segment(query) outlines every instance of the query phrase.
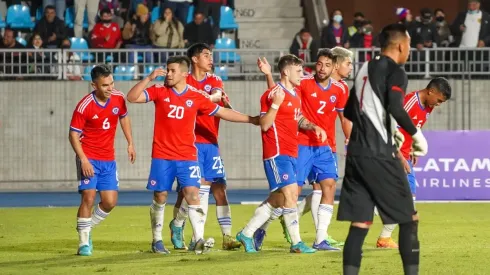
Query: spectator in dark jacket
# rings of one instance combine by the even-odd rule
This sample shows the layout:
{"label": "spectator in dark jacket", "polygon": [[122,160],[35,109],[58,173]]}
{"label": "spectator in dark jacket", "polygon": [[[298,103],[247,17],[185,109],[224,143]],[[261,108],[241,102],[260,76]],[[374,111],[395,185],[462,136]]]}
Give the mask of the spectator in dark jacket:
{"label": "spectator in dark jacket", "polygon": [[[351,48],[356,48],[371,49],[376,46],[373,30],[373,27],[370,20],[364,20],[358,28],[356,33],[351,37],[349,41]],[[368,51],[359,51],[358,62],[370,61],[372,57],[372,53]]]}
{"label": "spectator in dark jacket", "polygon": [[456,46],[463,47],[481,47],[490,46],[490,16],[487,12],[480,10],[480,0],[468,0],[468,10],[460,13],[458,15],[451,26],[451,31],[454,37]]}
{"label": "spectator in dark jacket", "polygon": [[[412,38],[415,36],[416,25],[416,21],[414,20],[410,10],[405,8],[397,8],[396,13],[396,14],[398,18],[398,23],[403,24],[406,26],[409,34]],[[411,41],[411,47],[416,47],[416,42],[413,38]]]}
{"label": "spectator in dark jacket", "polygon": [[349,48],[350,46],[348,42],[349,37],[347,28],[343,22],[342,12],[339,10],[334,10],[331,17],[331,21],[328,26],[327,26],[322,30],[321,39],[321,48],[332,48],[336,46],[340,46],[342,47]]}
{"label": "spectator in dark jacket", "polygon": [[[139,4],[137,8],[136,13],[124,26],[122,33],[122,37],[127,43],[124,48],[133,49],[147,49],[152,48],[150,37],[150,33],[151,23],[149,19],[149,11],[147,7],[143,4]],[[145,52],[145,62],[151,63],[152,52]],[[128,62],[133,64],[135,52],[129,53]]]}
{"label": "spectator in dark jacket", "polygon": [[319,49],[317,41],[313,39],[310,33],[307,29],[302,29],[294,38],[290,47],[290,53],[295,55],[307,63],[316,62],[317,58],[318,49]]}
{"label": "spectator in dark jacket", "polygon": [[213,30],[211,26],[208,22],[204,22],[204,13],[197,11],[194,16],[194,21],[186,25],[184,29],[184,40],[187,46],[197,43],[205,43],[213,47],[215,43],[216,38],[214,35]]}
{"label": "spectator in dark jacket", "polygon": [[443,10],[439,8],[435,10],[434,14],[435,18],[435,23],[436,27],[439,37],[439,46],[442,47],[448,47],[450,43],[454,42],[453,41],[453,37],[451,34],[450,28],[448,23],[445,18],[445,14]]}
{"label": "spectator in dark jacket", "polygon": [[412,37],[416,44],[417,50],[421,50],[424,48],[432,48],[439,44],[439,38],[436,26],[432,21],[432,11],[426,7],[421,10],[421,22],[417,22],[416,25],[414,37]]}
{"label": "spectator in dark jacket", "polygon": [[58,48],[63,40],[65,39],[66,33],[63,21],[56,16],[56,11],[54,6],[46,6],[44,12],[44,16],[36,25],[34,32],[39,33],[43,40],[43,44],[45,48]]}

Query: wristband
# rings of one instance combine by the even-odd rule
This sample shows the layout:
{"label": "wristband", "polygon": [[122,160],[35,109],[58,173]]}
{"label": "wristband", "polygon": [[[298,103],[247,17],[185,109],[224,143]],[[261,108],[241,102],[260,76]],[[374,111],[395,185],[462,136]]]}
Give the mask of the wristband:
{"label": "wristband", "polygon": [[279,109],[279,105],[277,105],[273,103],[271,106],[272,109],[278,110]]}

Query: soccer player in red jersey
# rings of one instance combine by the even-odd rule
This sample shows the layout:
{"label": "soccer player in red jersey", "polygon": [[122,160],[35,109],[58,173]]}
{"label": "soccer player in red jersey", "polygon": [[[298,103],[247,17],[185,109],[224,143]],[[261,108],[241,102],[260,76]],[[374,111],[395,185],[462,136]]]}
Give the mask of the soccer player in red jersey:
{"label": "soccer player in red jersey", "polygon": [[[111,69],[105,65],[98,65],[92,69],[91,74],[93,91],[84,97],[77,105],[72,117],[70,127],[69,140],[76,154],[77,172],[79,183],[79,192],[82,198],[77,217],[77,229],[79,236],[79,242],[78,255],[88,256],[92,254],[92,243],[90,233],[92,229],[106,218],[117,203],[119,182],[115,158],[114,143],[118,119],[128,143],[129,160],[134,163],[136,155],[134,150],[131,129],[131,125],[126,106],[124,94],[114,88],[114,82]],[[97,191],[99,191],[101,202],[92,210]]]}
{"label": "soccer player in red jersey", "polygon": [[[299,194],[310,172],[313,172],[316,176],[316,181],[321,188],[316,187],[317,191],[313,191],[321,198],[318,201],[318,212],[312,204],[312,214],[315,222],[316,230],[316,239],[312,247],[321,250],[340,250],[333,246],[332,242],[338,243],[333,238],[328,235],[328,229],[333,213],[333,206],[336,187],[336,181],[338,177],[337,164],[330,147],[328,141],[323,142],[319,142],[310,134],[300,131],[299,136],[298,177]],[[330,49],[323,49],[318,52],[316,66],[316,74],[313,76],[307,76],[302,79],[299,89],[301,96],[302,110],[305,117],[312,122],[328,132],[330,128],[335,129],[335,124],[330,120],[331,113],[335,112],[335,109],[340,107],[341,98],[344,96],[343,86],[336,81],[330,78],[333,68],[334,57]],[[258,60],[259,69],[267,76],[269,86],[273,79],[270,72],[270,67],[265,60]],[[255,240],[259,244],[263,233],[259,231]],[[289,242],[288,232],[282,221],[284,233]]]}
{"label": "soccer player in red jersey", "polygon": [[[440,105],[451,98],[451,87],[446,78],[438,77],[431,80],[425,89],[407,94],[404,99],[404,108],[412,119],[412,121],[417,128],[422,128],[426,122],[434,108]],[[417,163],[417,157],[411,155],[411,150],[413,141],[411,136],[404,129],[399,129],[399,131],[403,136],[401,145],[398,156],[403,162],[414,201],[416,196],[416,180],[413,168]],[[398,246],[392,238],[392,234],[397,224],[385,224],[377,242],[377,248],[398,248]]]}
{"label": "soccer player in red jersey", "polygon": [[[186,56],[178,56],[167,59],[167,73],[162,68],[158,68],[132,88],[127,95],[128,101],[132,103],[145,103],[153,101],[155,105],[155,118],[152,159],[147,189],[153,191],[153,202],[150,207],[150,215],[153,235],[152,250],[156,253],[169,254],[168,250],[164,247],[162,239],[162,228],[164,213],[168,192],[172,190],[173,181],[177,179],[189,207],[189,216],[196,244],[189,250],[194,250],[196,254],[204,253],[215,243],[211,238],[204,242],[204,228],[203,211],[200,205],[199,196],[199,190],[201,178],[198,160],[198,153],[194,143],[195,139],[194,129],[197,116],[202,115],[218,116],[223,119],[234,122],[251,123],[258,125],[259,117],[251,117],[226,108],[222,108],[210,100],[208,94],[186,84],[190,61]],[[166,85],[156,85],[146,88],[148,84],[156,78],[166,75]]]}
{"label": "soccer player in red jersey", "polygon": [[298,130],[311,132],[313,138],[322,143],[326,141],[326,132],[322,129],[309,121],[301,114],[301,97],[296,89],[300,84],[303,71],[302,66],[302,61],[294,55],[285,55],[279,59],[278,67],[281,74],[281,82],[265,91],[261,99],[261,114],[260,123],[262,131],[262,136],[264,168],[271,192],[267,200],[262,203],[256,210],[254,215],[242,231],[237,234],[237,239],[243,244],[246,252],[257,252],[258,247],[254,240],[254,234],[263,224],[267,222],[274,213],[282,213],[288,231],[291,237],[290,253],[313,253],[317,251],[307,246],[301,241],[297,209],[297,203],[298,193],[296,159],[298,155]]}
{"label": "soccer player in red jersey", "polygon": [[[227,250],[238,248],[242,245],[231,236],[231,210],[227,199],[226,190],[226,179],[225,172],[218,144],[218,136],[220,117],[204,115],[197,116],[195,131],[196,139],[195,144],[198,151],[198,159],[201,171],[202,181],[200,188],[200,200],[205,222],[207,216],[210,190],[212,192],[216,202],[216,215],[222,231],[223,238],[222,249]],[[191,72],[187,77],[187,84],[193,87],[209,94],[209,99],[213,102],[223,107],[227,101],[223,99],[224,93],[222,80],[217,76],[211,73],[213,66],[213,61],[211,49],[207,44],[201,43],[197,43],[188,48],[187,55],[192,63],[191,68]],[[174,207],[175,218],[170,222],[171,239],[175,249],[184,249],[185,245],[183,237],[183,231],[184,223],[188,215],[187,204],[185,200],[181,206],[183,195],[181,191]]]}

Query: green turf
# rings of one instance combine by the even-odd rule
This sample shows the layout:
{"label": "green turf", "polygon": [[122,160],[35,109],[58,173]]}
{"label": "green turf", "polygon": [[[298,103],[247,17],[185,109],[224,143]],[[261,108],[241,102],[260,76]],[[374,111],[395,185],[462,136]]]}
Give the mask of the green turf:
{"label": "green turf", "polygon": [[[216,239],[215,250],[208,254],[197,256],[190,253],[171,250],[171,255],[156,255],[149,252],[151,237],[148,207],[117,207],[108,219],[93,231],[94,254],[90,257],[81,257],[75,255],[78,244],[76,229],[75,208],[26,208],[0,209],[0,274],[90,274],[94,273],[117,274],[317,274],[341,274],[342,254],[337,252],[321,252],[311,255],[290,254],[281,233],[279,221],[272,225],[265,240],[264,251],[253,255],[247,255],[242,251],[225,252],[217,249],[221,247],[220,231],[215,216],[215,208],[211,207],[205,234]],[[421,244],[421,274],[489,274],[488,261],[490,254],[488,227],[490,220],[488,204],[418,204],[417,208],[421,214],[421,221],[419,229]],[[374,248],[381,227],[377,219],[365,242],[361,274],[401,274],[401,262],[397,250],[378,250]],[[234,232],[240,229],[252,215],[255,206],[232,206],[234,228]],[[311,217],[308,213],[301,221],[302,239],[310,245],[315,236]],[[337,240],[345,240],[349,224],[333,221],[329,231]],[[170,249],[168,226],[164,226],[164,242]],[[165,224],[169,222],[173,207],[167,206]],[[190,239],[190,226],[186,230],[186,240]]]}

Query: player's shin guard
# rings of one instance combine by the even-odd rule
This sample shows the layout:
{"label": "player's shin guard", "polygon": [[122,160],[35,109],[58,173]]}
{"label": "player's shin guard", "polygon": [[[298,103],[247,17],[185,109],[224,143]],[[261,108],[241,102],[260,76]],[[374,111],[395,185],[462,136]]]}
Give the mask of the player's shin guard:
{"label": "player's shin guard", "polygon": [[343,255],[343,275],[357,275],[361,264],[362,252],[362,246],[364,241],[369,229],[351,226],[344,246]]}
{"label": "player's shin guard", "polygon": [[182,227],[184,223],[188,216],[189,206],[186,200],[184,198],[181,203],[181,206],[179,207],[174,219],[173,224],[177,227]]}
{"label": "player's shin guard", "polygon": [[315,244],[319,244],[324,241],[326,236],[328,236],[328,235],[327,231],[333,215],[333,205],[321,204],[319,205],[318,216],[318,222],[316,230],[316,239]]}
{"label": "player's shin guard", "polygon": [[420,245],[418,238],[418,221],[413,221],[408,223],[400,224],[399,235],[399,251],[402,259],[404,271],[404,275],[417,275],[419,270]]}
{"label": "player's shin guard", "polygon": [[82,218],[78,217],[77,220],[77,229],[79,236],[79,247],[86,246],[84,245],[89,245],[89,236],[91,229],[91,218]]}
{"label": "player's shin guard", "polygon": [[292,243],[291,243],[293,246],[301,242],[301,239],[299,229],[299,225],[297,209],[295,208],[284,208],[283,211],[284,222],[285,222],[289,233],[291,238]]}
{"label": "player's shin guard", "polygon": [[217,206],[216,209],[216,214],[218,221],[219,224],[221,228],[222,234],[225,235],[231,236],[232,225],[231,220],[231,209],[229,205],[226,205],[222,206]]}
{"label": "player's shin guard", "polygon": [[152,231],[153,238],[153,242],[161,241],[162,239],[162,227],[164,219],[164,213],[165,203],[161,204],[159,204],[155,201],[154,200],[150,207],[150,215]]}
{"label": "player's shin guard", "polygon": [[248,238],[252,238],[255,231],[267,221],[271,216],[273,212],[273,207],[267,202],[263,202],[255,211],[254,215],[242,231],[243,235]]}
{"label": "player's shin guard", "polygon": [[318,214],[319,206],[321,201],[322,195],[322,191],[320,190],[314,190],[312,196],[311,207],[311,211],[315,226],[316,229],[318,225]]}
{"label": "player's shin guard", "polygon": [[110,212],[107,213],[103,211],[100,207],[100,204],[99,204],[95,207],[94,208],[92,214],[91,223],[91,227],[93,228],[103,221],[110,213]]}
{"label": "player's shin guard", "polygon": [[193,230],[193,240],[198,241],[204,237],[204,213],[200,205],[189,205],[189,219],[191,223]]}
{"label": "player's shin guard", "polygon": [[264,230],[264,231],[268,231],[267,230],[269,226],[272,222],[280,217],[283,213],[283,208],[274,208],[270,217],[260,228]]}
{"label": "player's shin guard", "polygon": [[308,195],[300,202],[299,201],[297,209],[298,211],[298,216],[301,217],[306,213],[310,211],[311,210],[312,198],[314,193],[313,192]]}

